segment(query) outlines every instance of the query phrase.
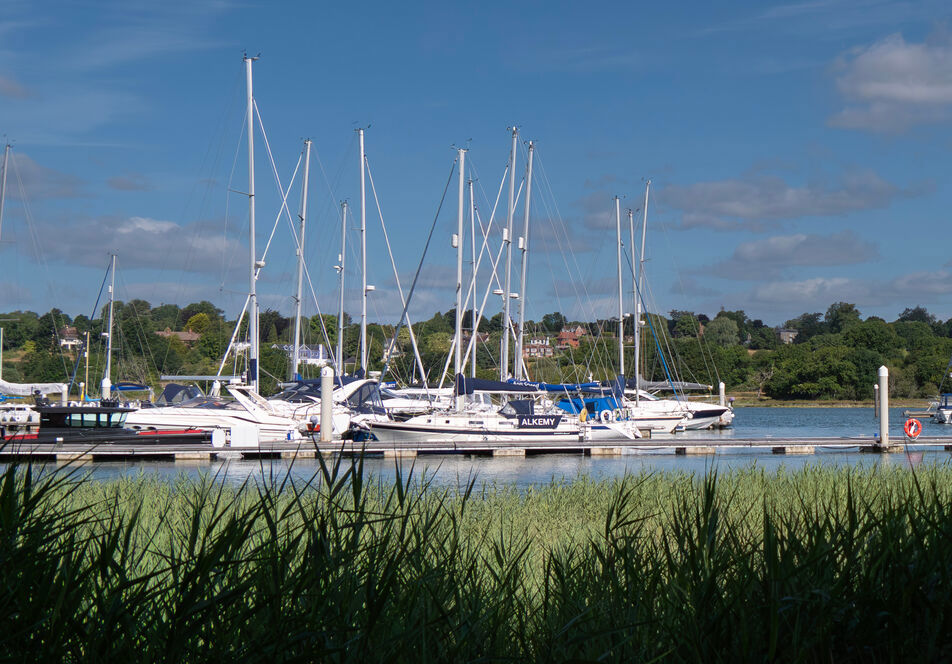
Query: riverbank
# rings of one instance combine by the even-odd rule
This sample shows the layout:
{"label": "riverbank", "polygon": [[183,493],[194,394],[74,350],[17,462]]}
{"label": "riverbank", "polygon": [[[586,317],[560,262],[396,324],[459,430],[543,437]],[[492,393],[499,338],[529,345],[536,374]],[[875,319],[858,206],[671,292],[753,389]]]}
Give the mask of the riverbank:
{"label": "riverbank", "polygon": [[[806,408],[874,408],[874,402],[870,400],[777,400],[767,397],[757,397],[756,393],[738,392],[731,392],[729,396],[734,398],[733,407],[740,407]],[[890,407],[924,410],[928,407],[930,399],[921,398],[899,398],[891,397],[889,401]]]}
{"label": "riverbank", "polygon": [[212,480],[162,482],[147,477],[90,483],[59,471],[38,480],[25,469],[9,469],[0,482],[1,606],[7,607],[0,649],[5,659],[24,661],[98,660],[245,661],[528,661],[899,660],[938,661],[952,654],[945,636],[952,605],[952,558],[944,533],[952,512],[952,466],[855,470],[807,467],[798,471],[747,469],[714,476],[651,472],[608,481],[580,480],[518,489],[505,485],[440,490],[415,477],[380,482],[344,462],[306,481],[272,480],[235,488]]}

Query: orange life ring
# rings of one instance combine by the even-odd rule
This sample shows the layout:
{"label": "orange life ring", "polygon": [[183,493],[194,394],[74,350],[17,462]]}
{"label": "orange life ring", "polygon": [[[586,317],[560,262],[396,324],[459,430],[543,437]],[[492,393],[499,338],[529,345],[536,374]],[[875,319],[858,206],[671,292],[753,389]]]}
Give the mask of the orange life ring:
{"label": "orange life ring", "polygon": [[904,431],[907,436],[913,439],[917,439],[922,430],[922,426],[919,420],[914,418],[908,418],[904,426]]}

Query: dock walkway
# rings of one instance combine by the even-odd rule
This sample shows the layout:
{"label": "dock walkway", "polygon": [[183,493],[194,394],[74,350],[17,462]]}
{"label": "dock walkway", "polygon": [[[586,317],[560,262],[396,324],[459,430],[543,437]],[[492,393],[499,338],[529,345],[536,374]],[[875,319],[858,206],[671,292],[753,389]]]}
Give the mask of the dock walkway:
{"label": "dock walkway", "polygon": [[[905,451],[907,447],[903,437],[891,438],[888,446],[881,446],[873,436],[853,437],[813,437],[774,439],[756,438],[722,438],[718,437],[682,439],[672,436],[638,441],[623,440],[598,443],[576,442],[555,444],[523,442],[512,444],[483,442],[461,443],[445,442],[400,444],[373,442],[336,441],[331,443],[268,443],[255,447],[215,447],[208,443],[161,445],[102,444],[94,447],[80,444],[40,444],[25,442],[8,443],[0,448],[0,462],[25,461],[70,463],[92,461],[167,460],[189,462],[210,462],[223,459],[314,458],[319,454],[368,455],[410,459],[419,455],[465,455],[517,457],[556,453],[598,456],[615,456],[635,454],[709,455],[732,452],[783,454],[809,454],[834,452],[859,452],[876,453]],[[908,445],[917,450],[937,450],[952,451],[952,437],[921,437]]]}

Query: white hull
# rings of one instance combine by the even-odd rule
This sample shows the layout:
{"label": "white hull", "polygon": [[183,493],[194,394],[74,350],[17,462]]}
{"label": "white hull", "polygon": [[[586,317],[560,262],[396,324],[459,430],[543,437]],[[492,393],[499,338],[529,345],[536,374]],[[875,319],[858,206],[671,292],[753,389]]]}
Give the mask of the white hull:
{"label": "white hull", "polygon": [[952,410],[943,408],[939,408],[934,414],[933,417],[934,422],[942,424],[952,424]]}
{"label": "white hull", "polygon": [[574,421],[561,419],[555,427],[533,427],[519,428],[517,420],[483,414],[435,414],[411,418],[404,422],[370,422],[366,425],[378,441],[388,443],[462,443],[485,442],[495,443],[514,442],[578,442],[586,439],[585,428]]}

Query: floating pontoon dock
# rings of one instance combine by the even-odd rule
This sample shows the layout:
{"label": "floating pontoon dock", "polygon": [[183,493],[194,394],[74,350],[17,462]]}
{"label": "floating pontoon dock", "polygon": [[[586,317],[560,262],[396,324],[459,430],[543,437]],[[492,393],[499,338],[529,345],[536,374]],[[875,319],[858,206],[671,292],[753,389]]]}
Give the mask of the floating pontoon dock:
{"label": "floating pontoon dock", "polygon": [[[741,438],[698,438],[682,439],[676,435],[636,441],[624,440],[593,444],[585,442],[552,444],[520,442],[516,444],[496,443],[416,443],[401,445],[392,443],[340,441],[329,443],[269,443],[254,447],[216,447],[206,443],[170,445],[103,444],[93,447],[80,444],[32,444],[27,441],[8,443],[0,448],[0,462],[23,461],[71,463],[90,461],[166,461],[209,462],[226,459],[312,459],[319,455],[362,455],[401,458],[411,458],[421,455],[463,455],[519,457],[547,454],[575,454],[595,456],[614,456],[640,454],[707,455],[722,453],[806,454],[848,452],[880,453],[904,451],[908,448],[902,437],[890,438],[888,446],[880,445],[875,437]],[[916,450],[952,451],[952,437],[922,437],[907,446]]]}

